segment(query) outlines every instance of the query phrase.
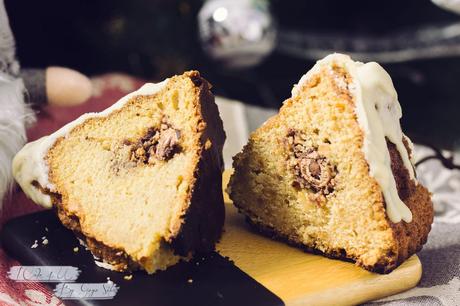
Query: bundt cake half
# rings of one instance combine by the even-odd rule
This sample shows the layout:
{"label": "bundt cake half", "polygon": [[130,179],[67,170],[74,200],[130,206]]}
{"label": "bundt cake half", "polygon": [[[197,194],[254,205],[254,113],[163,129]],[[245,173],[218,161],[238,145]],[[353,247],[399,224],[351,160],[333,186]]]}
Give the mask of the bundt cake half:
{"label": "bundt cake half", "polygon": [[318,252],[330,257],[355,261],[357,265],[374,272],[388,273],[421,248],[426,241],[433,218],[433,209],[430,194],[417,180],[411,160],[412,148],[410,140],[402,133],[400,125],[401,110],[391,78],[379,64],[372,62],[364,64],[352,61],[347,55],[333,54],[319,61],[299,82],[292,91],[292,97],[285,101],[278,114],[271,118],[253,133],[244,149],[234,157],[234,171],[228,190],[231,198],[240,211],[259,230],[314,252]]}
{"label": "bundt cake half", "polygon": [[182,258],[188,258],[195,252],[205,252],[213,249],[221,234],[224,218],[224,208],[221,181],[223,166],[222,150],[225,138],[222,122],[208,82],[196,71],[191,71],[156,84],[148,84],[128,95],[103,112],[86,114],[65,126],[53,134],[26,145],[14,158],[13,165],[14,176],[24,191],[33,201],[47,208],[55,208],[62,223],[75,232],[96,258],[98,264],[106,268],[122,271],[141,268],[150,273],[174,264]]}

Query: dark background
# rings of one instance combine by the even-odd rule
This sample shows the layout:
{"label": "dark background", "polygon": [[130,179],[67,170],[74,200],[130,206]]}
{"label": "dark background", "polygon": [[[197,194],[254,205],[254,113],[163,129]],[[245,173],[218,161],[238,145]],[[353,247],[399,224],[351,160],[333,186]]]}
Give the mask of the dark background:
{"label": "dark background", "polygon": [[[116,71],[123,72],[150,80],[158,80],[191,69],[198,69],[214,86],[215,93],[256,105],[278,108],[289,95],[292,86],[315,62],[311,59],[299,58],[285,54],[276,49],[259,65],[236,71],[213,61],[203,52],[198,36],[197,15],[204,1],[150,0],[83,0],[47,1],[5,0],[11,25],[17,41],[18,54],[22,67],[42,67],[57,65],[72,67],[90,75]],[[277,19],[280,31],[291,30],[321,33],[335,32],[345,37],[358,33],[376,38],[405,29],[414,29],[428,25],[440,25],[460,21],[460,16],[440,9],[428,0],[340,1],[272,0],[271,5],[273,15]],[[392,77],[403,108],[403,127],[414,140],[448,148],[453,148],[460,143],[460,54],[446,57],[397,63],[382,63]]]}

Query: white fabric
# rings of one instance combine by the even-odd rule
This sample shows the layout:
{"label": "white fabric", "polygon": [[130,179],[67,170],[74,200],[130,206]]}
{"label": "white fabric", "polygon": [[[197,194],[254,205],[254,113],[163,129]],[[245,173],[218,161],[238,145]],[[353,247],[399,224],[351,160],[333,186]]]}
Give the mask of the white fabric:
{"label": "white fabric", "polygon": [[24,102],[23,96],[24,92],[24,86],[21,79],[13,79],[9,78],[5,75],[0,73],[0,211],[2,206],[3,200],[13,183],[11,162],[14,156],[22,147],[26,141],[26,124],[33,122],[35,117],[33,112]]}
{"label": "white fabric", "polygon": [[12,185],[13,181],[12,177],[11,164],[12,158],[16,153],[24,144],[26,140],[26,133],[25,128],[26,124],[34,121],[35,117],[32,111],[24,102],[24,97],[25,89],[22,80],[12,77],[19,74],[19,64],[15,58],[15,42],[10,27],[3,0],[0,0],[0,210],[1,210],[5,195]]}

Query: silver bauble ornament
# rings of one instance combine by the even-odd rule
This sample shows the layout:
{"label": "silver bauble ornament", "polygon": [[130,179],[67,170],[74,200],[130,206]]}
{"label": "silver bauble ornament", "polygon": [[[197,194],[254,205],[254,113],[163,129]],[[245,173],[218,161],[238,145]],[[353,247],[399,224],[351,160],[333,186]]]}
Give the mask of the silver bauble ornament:
{"label": "silver bauble ornament", "polygon": [[276,23],[270,12],[268,0],[209,0],[205,2],[198,15],[199,35],[204,50],[212,58],[230,68],[247,68],[256,65],[262,61],[275,48],[277,30]]}

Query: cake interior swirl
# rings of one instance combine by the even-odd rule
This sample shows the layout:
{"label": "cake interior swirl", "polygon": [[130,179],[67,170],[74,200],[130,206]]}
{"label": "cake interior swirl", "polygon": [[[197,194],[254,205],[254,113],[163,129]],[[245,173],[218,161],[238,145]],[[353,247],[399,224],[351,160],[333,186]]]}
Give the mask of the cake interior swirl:
{"label": "cake interior swirl", "polygon": [[223,168],[222,149],[225,138],[222,123],[208,82],[201,77],[198,72],[192,71],[170,78],[159,84],[147,84],[138,91],[127,96],[102,113],[85,115],[51,135],[29,144],[15,157],[13,166],[16,179],[29,197],[42,206],[54,208],[63,224],[73,230],[94,255],[101,266],[120,271],[138,269],[143,269],[150,273],[177,263],[181,259],[187,259],[197,252],[206,252],[212,250],[221,233],[224,219],[224,210],[221,186],[221,176]]}

